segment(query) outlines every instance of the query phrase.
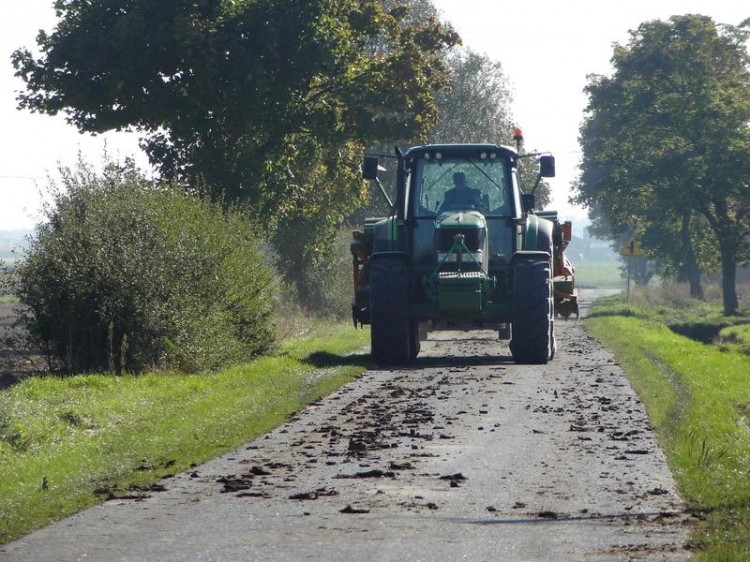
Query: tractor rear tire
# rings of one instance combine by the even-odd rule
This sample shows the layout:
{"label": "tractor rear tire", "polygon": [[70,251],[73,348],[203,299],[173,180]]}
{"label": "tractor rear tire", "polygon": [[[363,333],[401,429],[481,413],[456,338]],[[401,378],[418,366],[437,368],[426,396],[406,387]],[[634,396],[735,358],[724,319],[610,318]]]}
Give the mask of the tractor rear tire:
{"label": "tractor rear tire", "polygon": [[419,325],[418,321],[412,321],[410,324],[410,344],[409,357],[411,361],[416,359],[421,349],[421,344],[419,334]]}
{"label": "tractor rear tire", "polygon": [[555,354],[555,344],[553,314],[553,292],[550,260],[542,257],[534,256],[516,260],[514,265],[513,326],[510,349],[515,362],[521,364],[546,364]]}
{"label": "tractor rear tire", "polygon": [[[390,255],[374,256],[371,262],[370,283],[371,356],[377,364],[405,364],[414,359],[419,351],[416,323],[408,321],[408,274],[406,256],[398,254]],[[417,344],[413,343],[416,335]]]}

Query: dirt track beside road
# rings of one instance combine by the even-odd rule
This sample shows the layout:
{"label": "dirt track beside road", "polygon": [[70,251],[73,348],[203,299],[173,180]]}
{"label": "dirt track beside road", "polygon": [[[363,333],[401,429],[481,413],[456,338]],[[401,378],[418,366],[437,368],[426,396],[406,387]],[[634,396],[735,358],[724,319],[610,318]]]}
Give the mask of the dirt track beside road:
{"label": "dirt track beside road", "polygon": [[374,370],[297,415],[282,427],[226,456],[164,481],[152,489],[135,491],[126,499],[116,499],[0,548],[0,561],[198,560],[363,560],[687,560],[688,523],[668,470],[641,405],[610,353],[588,336],[577,321],[557,321],[558,354],[547,366],[514,365],[495,332],[432,333],[415,365],[405,369]]}

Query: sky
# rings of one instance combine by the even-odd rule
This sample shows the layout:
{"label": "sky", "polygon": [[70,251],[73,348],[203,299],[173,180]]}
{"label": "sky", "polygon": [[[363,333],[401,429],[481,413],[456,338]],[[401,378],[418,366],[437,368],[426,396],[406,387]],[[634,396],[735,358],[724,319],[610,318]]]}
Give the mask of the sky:
{"label": "sky", "polygon": [[[464,45],[501,63],[513,91],[512,111],[517,125],[523,129],[527,150],[551,151],[556,157],[557,176],[551,180],[553,204],[563,218],[573,219],[576,234],[585,220],[585,209],[569,205],[570,185],[576,178],[580,154],[577,137],[586,102],[583,91],[589,74],[611,74],[610,60],[614,43],[626,44],[629,32],[644,22],[690,13],[711,16],[716,22],[736,25],[750,16],[750,6],[737,0],[633,0],[616,2],[600,0],[537,0],[532,3],[495,0],[432,0],[445,20],[449,21],[463,38]],[[0,5],[0,205],[0,230],[31,228],[40,220],[40,193],[50,177],[55,178],[58,166],[74,166],[79,153],[91,164],[101,162],[104,150],[117,157],[132,156],[145,167],[146,161],[133,134],[115,133],[93,137],[80,134],[60,116],[53,117],[17,110],[16,94],[24,87],[22,81],[15,76],[9,55],[19,47],[34,48],[38,29],[52,30],[55,22],[52,0],[1,0]]]}
{"label": "sky", "polygon": [[0,0],[0,230],[31,229],[43,218],[40,211],[40,192],[47,184],[49,176],[55,179],[59,165],[70,167],[75,165],[79,152],[91,165],[101,163],[104,150],[121,159],[131,155],[142,167],[148,164],[138,147],[137,137],[131,134],[83,135],[65,121],[64,117],[33,114],[26,110],[18,111],[16,97],[24,85],[21,79],[15,77],[10,58],[13,51],[24,46],[35,51],[35,38],[40,29],[51,30],[56,22],[52,0]]}

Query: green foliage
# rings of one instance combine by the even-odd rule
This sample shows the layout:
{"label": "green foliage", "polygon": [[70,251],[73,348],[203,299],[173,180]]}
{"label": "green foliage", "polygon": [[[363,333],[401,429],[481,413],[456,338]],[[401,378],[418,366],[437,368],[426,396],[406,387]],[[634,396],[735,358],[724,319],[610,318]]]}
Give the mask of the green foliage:
{"label": "green foliage", "polygon": [[437,118],[435,95],[447,82],[444,53],[460,41],[456,33],[437,19],[434,8],[424,0],[411,2],[411,10],[394,1],[384,4],[378,0],[270,0],[231,2],[216,0],[134,0],[128,3],[106,0],[99,2],[57,2],[59,20],[54,30],[38,35],[39,56],[21,48],[12,55],[17,75],[27,83],[19,99],[21,107],[50,114],[65,113],[71,123],[86,133],[131,128],[143,133],[143,146],[164,177],[180,179],[190,186],[201,180],[214,200],[246,203],[262,220],[267,239],[274,241],[284,279],[299,292],[305,307],[320,308],[316,284],[321,281],[321,264],[329,261],[330,241],[349,215],[365,202],[367,185],[357,175],[365,145],[392,139],[424,137]]}
{"label": "green foliage", "polygon": [[351,230],[345,228],[336,230],[325,226],[325,232],[321,233],[315,231],[322,224],[302,221],[287,228],[279,228],[275,241],[278,247],[284,248],[283,254],[276,260],[276,266],[287,278],[293,281],[288,292],[287,297],[300,305],[305,313],[310,313],[323,318],[345,319],[350,317],[353,286],[352,273],[352,260],[350,250]]}
{"label": "green foliage", "polygon": [[83,132],[133,127],[145,133],[145,149],[167,177],[204,180],[214,199],[248,201],[276,242],[280,267],[287,281],[296,287],[307,308],[328,308],[315,285],[321,282],[321,265],[329,262],[330,241],[351,211],[361,205],[366,193],[357,172],[365,142],[390,138],[420,138],[437,118],[433,93],[446,83],[441,53],[459,40],[455,33],[432,16],[417,19],[395,5],[387,12],[374,0],[361,2],[349,0],[292,2],[276,0],[234,3],[205,0],[200,2],[139,0],[111,11],[106,2],[97,4],[70,3],[59,6],[60,21],[53,33],[40,35],[41,57],[35,59],[29,51],[19,50],[13,55],[18,75],[27,82],[27,91],[20,97],[22,106],[52,114],[62,111]]}
{"label": "green foliage", "polygon": [[47,211],[47,222],[41,225],[24,261],[19,264],[17,293],[22,304],[28,307],[27,322],[30,332],[68,372],[97,370],[138,371],[147,366],[163,366],[185,371],[210,369],[266,350],[273,341],[272,318],[275,287],[270,272],[263,266],[256,227],[238,211],[223,212],[221,206],[204,202],[174,186],[154,186],[144,179],[130,162],[120,167],[109,161],[100,175],[81,161],[75,170],[61,169],[62,187],[51,185],[52,202]]}
{"label": "green foliage", "polygon": [[[358,149],[347,154],[349,166],[339,168],[322,165],[313,166],[308,170],[305,183],[290,175],[286,196],[268,207],[275,207],[278,220],[267,226],[277,258],[274,264],[304,311],[327,317],[342,317],[350,312],[351,288],[351,268],[349,248],[350,233],[344,242],[341,232],[352,210],[362,204],[364,183],[358,173],[362,152]],[[329,188],[317,188],[323,185],[341,185],[350,186],[347,190],[340,189],[338,194]],[[278,169],[280,178],[289,170]]]}
{"label": "green foliage", "polygon": [[[750,131],[746,125],[750,118],[750,57],[746,49],[747,30],[718,25],[706,16],[688,15],[644,23],[632,33],[628,45],[616,45],[612,60],[616,71],[612,77],[592,76],[586,90],[590,100],[580,137],[583,150],[582,173],[575,198],[578,203],[596,206],[618,234],[627,228],[636,230],[645,251],[664,255],[676,269],[691,261],[708,270],[721,259],[726,313],[737,312],[735,277],[736,262],[747,256],[747,245],[741,242],[750,230],[750,157]],[[709,227],[715,241],[706,242]]]}
{"label": "green foliage", "polygon": [[6,411],[0,411],[0,456],[7,452],[23,452],[27,450],[31,441],[27,428],[22,422],[12,420]]}

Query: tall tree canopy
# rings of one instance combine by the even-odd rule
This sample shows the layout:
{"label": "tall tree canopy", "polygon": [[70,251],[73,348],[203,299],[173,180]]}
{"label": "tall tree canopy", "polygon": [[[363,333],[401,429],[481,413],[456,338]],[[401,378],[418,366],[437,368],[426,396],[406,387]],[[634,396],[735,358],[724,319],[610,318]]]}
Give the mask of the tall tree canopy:
{"label": "tall tree canopy", "polygon": [[[215,196],[249,201],[271,209],[291,199],[295,206],[323,207],[335,198],[329,193],[309,197],[303,184],[321,179],[318,188],[329,192],[345,168],[356,168],[351,160],[364,143],[390,138],[420,138],[435,121],[437,112],[433,94],[445,84],[444,52],[459,41],[457,33],[434,18],[406,23],[407,10],[398,6],[386,12],[378,0],[58,0],[55,4],[59,20],[53,32],[38,34],[39,57],[27,49],[17,50],[12,57],[18,75],[27,83],[19,98],[21,107],[50,114],[65,113],[69,121],[84,133],[128,129],[142,132],[144,150],[167,178],[203,179]],[[340,198],[350,206],[354,193]]]}
{"label": "tall tree canopy", "polygon": [[613,225],[634,227],[647,238],[682,241],[674,244],[673,261],[696,259],[696,243],[705,251],[700,225],[708,223],[720,251],[725,314],[733,314],[738,308],[735,280],[737,262],[746,255],[750,232],[750,59],[746,46],[748,31],[738,27],[717,24],[706,16],[686,15],[648,22],[632,32],[627,46],[616,45],[612,61],[615,71],[612,77],[592,76],[586,89],[590,101],[579,139],[583,148],[582,172],[575,197],[578,202],[597,207]]}
{"label": "tall tree canopy", "polygon": [[499,144],[511,144],[513,125],[510,108],[512,98],[507,78],[501,63],[495,61],[470,49],[460,49],[453,52],[448,58],[448,66],[450,70],[450,85],[439,92],[437,96],[439,115],[437,126],[430,133],[429,140],[433,142],[472,142],[487,142]]}

